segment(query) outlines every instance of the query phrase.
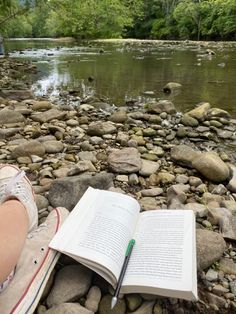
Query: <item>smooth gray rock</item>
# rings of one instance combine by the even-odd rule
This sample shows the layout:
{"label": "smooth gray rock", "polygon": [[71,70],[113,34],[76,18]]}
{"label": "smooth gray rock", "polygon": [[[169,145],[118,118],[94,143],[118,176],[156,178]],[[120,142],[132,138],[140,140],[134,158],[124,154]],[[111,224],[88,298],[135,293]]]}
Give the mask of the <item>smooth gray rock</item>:
{"label": "smooth gray rock", "polygon": [[232,131],[224,130],[217,130],[217,134],[219,138],[224,139],[231,139],[234,134]]}
{"label": "smooth gray rock", "polygon": [[48,200],[47,199],[47,198],[42,195],[37,194],[36,196],[35,194],[35,198],[37,209],[39,210],[45,208],[47,208],[49,204]]}
{"label": "smooth gray rock", "polygon": [[99,307],[98,314],[125,314],[126,312],[126,305],[124,299],[118,299],[118,300],[115,307],[114,307],[112,311],[111,310],[111,302],[112,296],[108,294],[104,296],[103,296],[99,305]]}
{"label": "smooth gray rock", "polygon": [[12,128],[0,129],[0,139],[5,139],[14,135],[18,133],[24,129],[20,127],[15,127],[17,128]]}
{"label": "smooth gray rock", "polygon": [[63,151],[64,147],[63,143],[59,141],[53,140],[51,141],[49,141],[43,142],[43,145],[45,148],[46,153],[58,153]]}
{"label": "smooth gray rock", "polygon": [[101,298],[101,292],[100,288],[96,286],[92,286],[89,291],[87,295],[87,298],[85,304],[85,308],[93,312],[97,312],[98,310],[99,305]]}
{"label": "smooth gray rock", "polygon": [[182,166],[192,167],[192,161],[200,154],[202,154],[198,151],[194,150],[188,146],[186,145],[177,145],[171,149],[171,159],[178,164]]}
{"label": "smooth gray rock", "polygon": [[103,136],[101,135],[116,133],[117,131],[116,127],[115,127],[114,123],[113,123],[109,121],[105,122],[100,122],[100,121],[98,122],[92,122],[89,126],[87,132],[88,135],[97,136]]}
{"label": "smooth gray rock", "polygon": [[224,200],[221,202],[221,206],[225,208],[226,208],[231,211],[232,215],[235,215],[236,213],[236,202],[233,200]]}
{"label": "smooth gray rock", "polygon": [[55,207],[61,206],[67,208],[68,210],[72,210],[84,193],[89,186],[100,189],[108,189],[113,186],[113,174],[102,172],[95,175],[92,175],[87,173],[76,176],[57,179],[53,181],[50,187],[48,198],[51,205]]}
{"label": "smooth gray rock", "polygon": [[152,314],[153,306],[154,308],[155,301],[145,301],[136,311],[132,312],[128,312],[127,314]]}
{"label": "smooth gray rock", "polygon": [[146,176],[150,176],[151,174],[156,173],[156,172],[159,168],[160,166],[157,162],[149,160],[143,159],[141,159],[142,165],[141,163],[141,168],[139,172],[139,174],[146,177]]}
{"label": "smooth gray rock", "polygon": [[162,147],[156,146],[151,150],[150,149],[149,153],[157,155],[157,157],[163,157],[165,154],[165,152]]}
{"label": "smooth gray rock", "polygon": [[151,113],[156,113],[158,114],[164,112],[168,112],[166,113],[172,114],[176,112],[176,109],[174,105],[171,101],[167,100],[161,100],[157,102],[152,102],[147,104],[147,111]]}
{"label": "smooth gray rock", "polygon": [[113,113],[109,118],[110,121],[117,123],[124,123],[126,121],[128,117],[127,118],[127,114],[125,110],[120,110],[118,111]]}
{"label": "smooth gray rock", "polygon": [[236,295],[236,281],[232,281],[228,284],[230,285],[230,290],[234,295],[235,297]]}
{"label": "smooth gray rock", "polygon": [[213,190],[210,192],[213,194],[221,195],[225,195],[228,191],[226,187],[222,184],[218,184],[220,185],[215,186]]}
{"label": "smooth gray rock", "polygon": [[91,151],[82,151],[78,153],[78,156],[81,161],[90,161],[94,163],[97,162],[96,153]]}
{"label": "smooth gray rock", "polygon": [[98,136],[92,136],[91,138],[90,136],[89,142],[93,145],[100,145],[104,141],[102,137]]}
{"label": "smooth gray rock", "polygon": [[0,90],[0,96],[4,98],[12,99],[13,100],[21,100],[32,99],[33,97],[33,92],[30,90],[10,90],[4,89],[6,90]]}
{"label": "smooth gray rock", "polygon": [[139,183],[139,178],[136,173],[132,173],[134,174],[130,174],[129,177],[129,184],[132,185],[130,186],[135,185]]}
{"label": "smooth gray rock", "polygon": [[93,314],[95,313],[83,307],[78,303],[63,303],[58,305],[57,305],[46,311],[45,314]]}
{"label": "smooth gray rock", "polygon": [[160,195],[164,193],[164,190],[162,188],[156,187],[157,188],[153,188],[142,190],[140,191],[141,195],[145,197],[145,196],[150,197],[148,196],[154,197]]}
{"label": "smooth gray rock", "polygon": [[30,157],[31,155],[44,156],[45,154],[45,148],[39,141],[35,140],[31,140],[26,143],[20,145],[15,148],[12,152],[12,157],[16,159],[16,158],[26,156]]}
{"label": "smooth gray rock", "polygon": [[206,275],[206,280],[211,281],[216,281],[218,278],[218,272],[210,268],[207,272]]}
{"label": "smooth gray rock", "polygon": [[236,263],[231,259],[227,258],[223,258],[220,260],[219,269],[222,270],[225,274],[229,274],[232,275],[230,274],[236,275]]}
{"label": "smooth gray rock", "polygon": [[179,83],[174,82],[170,82],[168,83],[163,87],[163,91],[166,93],[169,93],[175,91],[177,88],[178,90],[181,89],[182,85]]}
{"label": "smooth gray rock", "polygon": [[0,110],[0,124],[6,124],[15,123],[24,122],[25,120],[24,116],[20,113],[14,110],[10,110],[7,108],[3,108],[5,109]]}
{"label": "smooth gray rock", "polygon": [[197,257],[197,266],[199,271],[205,269],[213,264],[214,262],[219,260],[222,256],[226,248],[226,244],[222,236],[218,233],[211,231],[201,229],[197,229],[196,232]]}
{"label": "smooth gray rock", "polygon": [[235,166],[232,164],[228,164],[228,166],[230,170],[231,179],[230,180],[227,186],[227,187],[231,192],[235,193],[236,191],[236,166]]}
{"label": "smooth gray rock", "polygon": [[192,110],[186,113],[190,116],[198,120],[199,121],[204,121],[207,117],[209,111],[211,107],[209,103],[200,103],[197,107]]}
{"label": "smooth gray rock", "polygon": [[212,202],[218,202],[220,204],[224,199],[224,197],[220,195],[212,194],[208,192],[204,192],[204,194],[202,196],[202,202],[203,204],[207,204],[207,205]]}
{"label": "smooth gray rock", "polygon": [[229,289],[225,288],[224,286],[220,284],[217,284],[213,286],[212,290],[213,294],[214,292],[215,294],[220,296],[225,294],[225,293],[229,292]]}
{"label": "smooth gray rock", "polygon": [[73,265],[66,266],[59,271],[56,276],[54,284],[51,291],[47,298],[47,305],[50,307],[56,305],[73,301],[85,295],[87,292],[90,286],[92,278],[92,271],[85,267],[79,264]]}
{"label": "smooth gray rock", "polygon": [[224,118],[229,119],[230,117],[230,116],[229,112],[226,111],[219,108],[212,108],[208,111],[208,115],[207,115],[209,119],[213,119],[217,117],[218,118]]}
{"label": "smooth gray rock", "polygon": [[222,235],[225,238],[233,240],[236,240],[236,218],[229,209],[225,208],[211,208],[209,212],[209,222],[210,220],[212,224],[218,224]]}
{"label": "smooth gray rock", "polygon": [[50,121],[54,119],[59,119],[57,120],[63,119],[66,115],[66,111],[63,111],[55,109],[50,109],[48,110],[43,112],[37,113],[35,115],[35,113],[31,115],[32,120],[42,123],[45,123]]}
{"label": "smooth gray rock", "polygon": [[199,217],[201,218],[206,217],[208,212],[208,208],[204,205],[199,203],[188,203],[185,205],[185,209],[193,210],[194,213],[197,218]]}
{"label": "smooth gray rock", "polygon": [[230,174],[229,169],[229,168],[216,153],[212,152],[204,152],[197,156],[192,161],[192,166],[198,171],[205,177],[210,180],[214,182],[220,182],[224,181],[228,179]]}
{"label": "smooth gray rock", "polygon": [[156,130],[152,129],[154,128],[149,127],[147,128],[146,128],[142,130],[144,138],[145,137],[152,137],[156,135]]}
{"label": "smooth gray rock", "polygon": [[47,101],[43,100],[43,101],[38,100],[34,100],[36,101],[33,101],[32,107],[34,111],[44,111],[50,109],[51,109],[52,105],[49,101],[45,100]]}
{"label": "smooth gray rock", "polygon": [[108,159],[108,163],[110,168],[115,172],[117,172],[123,174],[133,173],[138,172],[141,168],[141,161],[140,154],[136,148],[135,148],[129,147],[131,148],[124,148],[120,150],[116,150],[109,154]]}
{"label": "smooth gray rock", "polygon": [[189,179],[189,177],[183,174],[177,174],[176,177],[175,182],[176,180],[176,183],[180,184],[184,184],[188,183]]}
{"label": "smooth gray rock", "polygon": [[157,182],[162,184],[165,185],[173,183],[175,180],[175,175],[174,175],[170,173],[165,171],[162,171],[157,174]]}
{"label": "smooth gray rock", "polygon": [[157,200],[153,197],[142,197],[139,201],[141,207],[143,211],[153,210],[157,209]]}
{"label": "smooth gray rock", "polygon": [[195,127],[199,125],[199,124],[198,120],[194,118],[187,114],[184,114],[182,118],[181,119],[181,123],[186,126],[188,126]]}
{"label": "smooth gray rock", "polygon": [[202,185],[202,180],[199,178],[194,176],[190,176],[189,179],[189,184],[194,187],[196,187],[200,185],[201,183]]}
{"label": "smooth gray rock", "polygon": [[212,293],[206,293],[206,297],[207,297],[209,303],[217,306],[218,310],[220,309],[218,308],[223,308],[225,306],[226,302],[225,298],[218,296]]}
{"label": "smooth gray rock", "polygon": [[189,185],[180,184],[176,184],[171,186],[167,189],[167,203],[169,207],[173,208],[174,207],[170,204],[175,203],[184,204],[187,198],[186,192],[188,192],[189,186]]}
{"label": "smooth gray rock", "polygon": [[50,134],[50,135],[41,136],[38,138],[36,139],[41,143],[43,143],[49,141],[56,141],[57,140],[55,136]]}
{"label": "smooth gray rock", "polygon": [[125,297],[127,306],[130,311],[134,311],[139,308],[142,303],[142,296],[141,298],[140,294],[129,294],[125,295]]}

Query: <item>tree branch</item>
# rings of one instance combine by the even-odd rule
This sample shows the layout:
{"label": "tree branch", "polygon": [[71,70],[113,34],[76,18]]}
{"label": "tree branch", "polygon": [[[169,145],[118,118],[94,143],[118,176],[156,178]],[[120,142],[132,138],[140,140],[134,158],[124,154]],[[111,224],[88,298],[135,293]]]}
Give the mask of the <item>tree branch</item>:
{"label": "tree branch", "polygon": [[12,13],[6,17],[2,20],[0,20],[0,26],[5,23],[12,18],[14,18],[19,15],[21,15],[27,12],[28,10],[28,8],[23,8],[25,9],[22,9]]}

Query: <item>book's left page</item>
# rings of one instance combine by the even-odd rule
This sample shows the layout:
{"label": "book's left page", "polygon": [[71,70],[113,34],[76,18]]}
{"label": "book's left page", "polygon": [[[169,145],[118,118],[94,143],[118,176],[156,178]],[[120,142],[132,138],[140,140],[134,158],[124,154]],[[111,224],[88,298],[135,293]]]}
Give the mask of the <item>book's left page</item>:
{"label": "book's left page", "polygon": [[[132,197],[119,193],[90,188],[84,194],[50,244],[50,247],[75,258],[77,260],[96,271],[112,284],[114,285],[120,273],[127,245],[133,234],[138,220],[140,208],[138,202]],[[114,280],[112,280],[103,273],[106,269],[114,275]]]}

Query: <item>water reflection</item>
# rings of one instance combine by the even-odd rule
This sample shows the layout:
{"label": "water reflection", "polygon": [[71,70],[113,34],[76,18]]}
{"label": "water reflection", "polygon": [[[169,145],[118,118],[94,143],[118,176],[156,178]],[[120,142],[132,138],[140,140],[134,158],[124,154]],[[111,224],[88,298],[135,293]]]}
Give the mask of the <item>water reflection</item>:
{"label": "water reflection", "polygon": [[[8,43],[8,48],[11,52],[12,57],[29,59],[35,62],[39,71],[34,78],[33,89],[37,95],[49,95],[56,97],[63,90],[77,92],[79,98],[94,94],[102,98],[109,98],[112,103],[122,105],[128,100],[135,98],[142,99],[148,90],[158,99],[168,97],[162,93],[163,86],[170,81],[183,84],[182,92],[177,96],[170,95],[179,110],[184,111],[190,109],[197,103],[203,101],[209,102],[214,106],[227,110],[236,116],[235,100],[236,96],[236,90],[234,86],[236,63],[235,50],[222,45],[215,49],[215,55],[206,53],[206,49],[199,46],[169,45],[145,44],[141,45],[129,44],[116,44],[92,43],[80,45],[70,43],[60,44],[53,42],[23,42]],[[93,80],[89,81],[90,76]]]}
{"label": "water reflection", "polygon": [[[68,72],[60,73],[58,70],[58,64],[61,62],[54,61],[50,62],[49,73],[49,75],[45,75],[45,76],[37,80],[32,86],[33,92],[34,90],[35,95],[39,96],[46,95],[55,96],[59,96],[60,90],[61,88],[65,88],[68,84],[69,81],[70,83],[70,75]],[[49,61],[39,61],[38,64],[45,64],[48,66]]]}

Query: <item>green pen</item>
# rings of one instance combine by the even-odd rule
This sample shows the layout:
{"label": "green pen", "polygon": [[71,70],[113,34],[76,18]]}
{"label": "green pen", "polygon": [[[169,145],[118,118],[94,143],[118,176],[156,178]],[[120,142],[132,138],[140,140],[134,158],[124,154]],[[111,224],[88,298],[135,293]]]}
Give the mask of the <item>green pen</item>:
{"label": "green pen", "polygon": [[123,264],[120,275],[118,280],[116,289],[113,297],[111,303],[111,310],[116,305],[119,294],[122,284],[123,280],[128,264],[132,251],[133,247],[135,243],[135,240],[133,239],[131,239],[128,244],[125,255],[124,263]]}

